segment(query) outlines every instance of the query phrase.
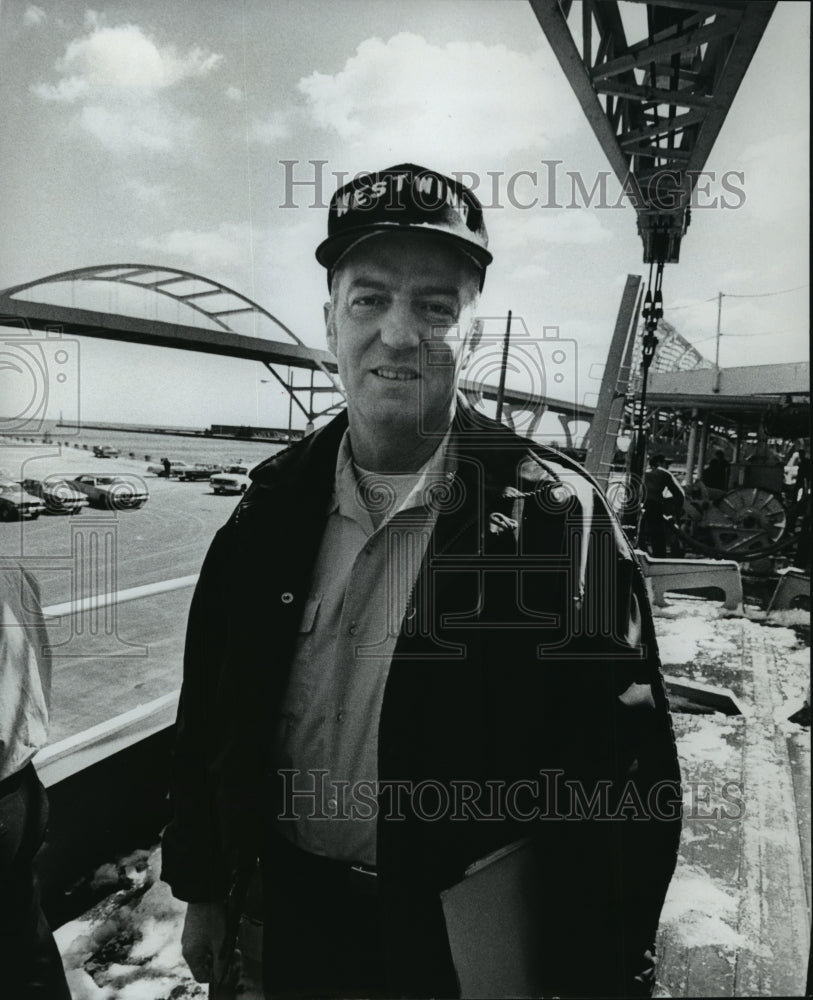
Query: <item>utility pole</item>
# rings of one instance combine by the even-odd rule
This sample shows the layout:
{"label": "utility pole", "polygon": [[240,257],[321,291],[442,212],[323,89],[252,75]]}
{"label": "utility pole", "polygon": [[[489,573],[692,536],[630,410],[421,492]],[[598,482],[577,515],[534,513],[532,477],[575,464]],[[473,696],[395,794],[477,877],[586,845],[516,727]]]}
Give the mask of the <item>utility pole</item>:
{"label": "utility pole", "polygon": [[719,361],[721,330],[721,313],[723,293],[719,291],[718,296],[717,327],[716,332],[715,369],[715,375],[713,389],[713,393],[719,393],[720,389],[720,370]]}
{"label": "utility pole", "polygon": [[499,423],[502,417],[507,365],[509,350],[512,311],[508,310],[507,323],[504,341],[499,384],[497,396],[496,411],[496,419]]}
{"label": "utility pole", "polygon": [[292,371],[289,365],[288,370],[289,403],[288,420],[288,442],[291,442],[292,417],[293,395],[294,387],[292,381]]}

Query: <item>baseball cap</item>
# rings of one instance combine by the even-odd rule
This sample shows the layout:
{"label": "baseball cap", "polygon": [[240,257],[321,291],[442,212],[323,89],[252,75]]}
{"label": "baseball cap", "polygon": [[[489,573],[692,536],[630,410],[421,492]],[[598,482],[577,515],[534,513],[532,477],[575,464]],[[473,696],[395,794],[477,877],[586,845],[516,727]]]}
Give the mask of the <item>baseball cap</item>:
{"label": "baseball cap", "polygon": [[493,258],[487,248],[488,240],[481,204],[472,191],[459,181],[415,164],[399,164],[374,173],[361,175],[338,189],[331,198],[328,213],[328,235],[316,249],[316,260],[328,269],[329,286],[333,270],[342,256],[358,243],[380,233],[411,231],[433,233],[454,245],[474,262],[481,272],[481,288],[485,277],[485,269]]}

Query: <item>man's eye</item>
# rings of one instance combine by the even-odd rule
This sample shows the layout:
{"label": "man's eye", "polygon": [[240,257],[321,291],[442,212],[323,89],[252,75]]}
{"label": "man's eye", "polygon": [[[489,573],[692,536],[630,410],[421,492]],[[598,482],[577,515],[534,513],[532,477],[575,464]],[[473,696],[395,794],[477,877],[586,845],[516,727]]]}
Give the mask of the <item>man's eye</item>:
{"label": "man's eye", "polygon": [[360,306],[364,307],[377,306],[381,304],[383,300],[380,295],[371,294],[369,295],[362,295],[354,297],[352,304],[355,306]]}
{"label": "man's eye", "polygon": [[427,313],[436,317],[440,317],[452,319],[456,319],[456,312],[454,308],[448,304],[436,302],[429,302],[424,304],[424,309]]}

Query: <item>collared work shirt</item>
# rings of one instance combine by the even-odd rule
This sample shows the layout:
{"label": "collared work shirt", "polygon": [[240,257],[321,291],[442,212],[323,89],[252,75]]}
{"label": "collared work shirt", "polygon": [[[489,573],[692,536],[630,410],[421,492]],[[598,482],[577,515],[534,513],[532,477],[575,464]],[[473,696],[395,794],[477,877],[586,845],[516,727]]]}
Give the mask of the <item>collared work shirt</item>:
{"label": "collared work shirt", "polygon": [[354,466],[347,431],[338,452],[334,495],[316,563],[311,592],[306,603],[277,731],[277,768],[283,771],[285,809],[278,825],[282,834],[307,851],[339,859],[374,864],[376,855],[375,790],[378,775],[378,730],[385,685],[398,636],[436,518],[438,506],[430,501],[432,489],[452,478],[447,466],[448,435],[418,473],[398,476],[364,472]]}

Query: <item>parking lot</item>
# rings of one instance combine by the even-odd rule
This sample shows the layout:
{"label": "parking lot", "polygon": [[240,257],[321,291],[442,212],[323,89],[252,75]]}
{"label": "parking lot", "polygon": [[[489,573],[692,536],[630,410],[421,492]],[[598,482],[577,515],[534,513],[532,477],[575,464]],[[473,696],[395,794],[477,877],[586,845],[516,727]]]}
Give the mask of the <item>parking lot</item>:
{"label": "parking lot", "polygon": [[[115,592],[197,574],[214,531],[227,520],[239,497],[215,496],[207,482],[183,483],[146,474],[146,462],[122,458],[100,459],[72,448],[13,444],[0,446],[0,467],[14,479],[40,479],[57,474],[69,479],[88,471],[142,478],[151,496],[144,507],[137,510],[114,511],[87,507],[78,515],[41,515],[37,520],[0,523],[0,557],[6,563],[22,563],[34,572],[41,585],[43,606],[48,607],[100,593]],[[61,616],[49,621],[49,633],[54,646],[51,741],[58,741],[170,692],[180,685],[183,636],[192,589],[187,587],[81,615]]]}

